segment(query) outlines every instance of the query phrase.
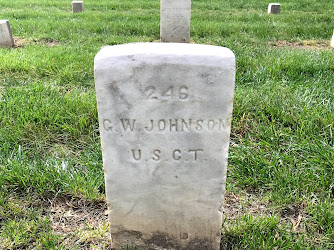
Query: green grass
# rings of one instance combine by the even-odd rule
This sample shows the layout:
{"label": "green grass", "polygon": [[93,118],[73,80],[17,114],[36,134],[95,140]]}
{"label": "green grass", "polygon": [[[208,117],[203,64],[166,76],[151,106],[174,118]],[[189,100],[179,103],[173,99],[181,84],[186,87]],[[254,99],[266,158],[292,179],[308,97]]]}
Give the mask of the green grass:
{"label": "green grass", "polygon": [[[334,249],[334,180],[334,50],[328,47],[333,32],[334,12],[332,2],[327,0],[293,0],[280,2],[282,6],[281,15],[270,15],[266,13],[268,3],[254,0],[221,1],[216,0],[192,0],[191,38],[196,43],[210,44],[229,47],[235,53],[237,60],[237,75],[227,185],[227,204],[231,204],[232,213],[223,222],[222,246],[227,249]],[[9,19],[13,34],[19,46],[14,49],[0,48],[0,248],[19,249],[25,248],[46,249],[79,249],[85,247],[107,248],[109,243],[105,231],[105,226],[97,227],[84,226],[78,231],[75,223],[68,232],[55,229],[54,212],[49,204],[60,199],[74,214],[78,209],[72,202],[93,206],[105,200],[104,183],[98,126],[93,71],[93,58],[102,46],[133,42],[150,42],[159,40],[159,0],[116,1],[100,0],[85,0],[85,12],[72,14],[70,1],[32,0],[9,1],[0,0],[0,19]],[[302,218],[296,229],[292,226],[300,214]],[[237,197],[235,201],[228,197]]]}

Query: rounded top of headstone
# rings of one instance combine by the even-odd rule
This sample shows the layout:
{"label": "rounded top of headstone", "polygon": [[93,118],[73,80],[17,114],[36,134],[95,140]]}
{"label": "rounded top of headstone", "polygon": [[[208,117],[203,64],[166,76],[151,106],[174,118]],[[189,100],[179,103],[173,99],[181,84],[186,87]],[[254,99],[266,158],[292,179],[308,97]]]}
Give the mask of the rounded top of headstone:
{"label": "rounded top of headstone", "polygon": [[0,24],[2,24],[10,21],[6,20],[0,20]]}
{"label": "rounded top of headstone", "polygon": [[95,61],[108,57],[127,57],[132,55],[148,57],[153,56],[169,57],[182,56],[187,55],[192,57],[211,56],[212,59],[217,58],[235,58],[233,52],[228,48],[211,45],[194,44],[174,43],[129,43],[131,44],[126,44],[110,46],[106,46],[102,47],[99,53],[95,56]]}

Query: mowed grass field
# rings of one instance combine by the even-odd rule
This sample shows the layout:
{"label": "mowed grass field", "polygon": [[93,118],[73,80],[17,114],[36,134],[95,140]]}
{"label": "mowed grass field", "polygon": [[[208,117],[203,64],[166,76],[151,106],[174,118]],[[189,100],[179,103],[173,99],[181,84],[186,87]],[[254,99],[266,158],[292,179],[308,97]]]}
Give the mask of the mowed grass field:
{"label": "mowed grass field", "polygon": [[[334,249],[334,51],[329,46],[334,27],[334,6],[331,0],[283,0],[280,15],[267,15],[267,1],[249,0],[192,0],[191,38],[193,42],[228,47],[236,54],[237,70],[225,207],[225,218],[222,222],[222,249]],[[71,0],[0,0],[0,19],[9,19],[16,45],[14,49],[0,48],[0,249],[110,249],[109,225],[107,219],[105,193],[94,84],[93,65],[94,57],[102,46],[134,42],[151,42],[159,40],[159,0],[85,0],[85,13],[71,13]]]}

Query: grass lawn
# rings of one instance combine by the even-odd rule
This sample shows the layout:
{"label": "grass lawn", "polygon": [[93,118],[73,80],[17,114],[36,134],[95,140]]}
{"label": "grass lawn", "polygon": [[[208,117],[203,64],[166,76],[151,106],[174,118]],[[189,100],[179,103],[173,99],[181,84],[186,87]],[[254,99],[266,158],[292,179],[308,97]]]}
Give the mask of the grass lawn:
{"label": "grass lawn", "polygon": [[[237,61],[237,75],[231,137],[225,209],[226,217],[222,223],[222,249],[334,249],[334,51],[329,46],[334,27],[334,8],[331,0],[281,0],[281,15],[267,15],[268,2],[255,0],[192,0],[191,38],[193,42],[228,47],[235,53]],[[159,40],[159,0],[85,0],[85,13],[72,13],[70,0],[0,0],[0,19],[9,19],[16,45],[14,49],[0,48],[0,249],[106,249],[110,247],[109,228],[107,220],[105,194],[94,84],[93,59],[102,46],[133,42],[150,42]]]}

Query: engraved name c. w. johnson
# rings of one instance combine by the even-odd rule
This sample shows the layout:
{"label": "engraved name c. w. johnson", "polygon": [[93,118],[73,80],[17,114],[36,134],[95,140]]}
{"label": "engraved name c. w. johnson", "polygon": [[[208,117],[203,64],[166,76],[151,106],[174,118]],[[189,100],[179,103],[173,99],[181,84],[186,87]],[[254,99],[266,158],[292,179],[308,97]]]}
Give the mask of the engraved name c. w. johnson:
{"label": "engraved name c. w. johnson", "polygon": [[109,119],[103,119],[103,128],[111,132],[135,132],[139,131],[156,132],[189,132],[212,131],[223,131],[229,128],[230,121],[225,119],[161,119],[151,119],[146,121],[142,121],[137,119],[124,119],[126,118],[114,121]]}

